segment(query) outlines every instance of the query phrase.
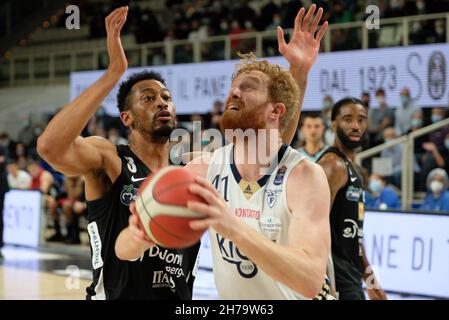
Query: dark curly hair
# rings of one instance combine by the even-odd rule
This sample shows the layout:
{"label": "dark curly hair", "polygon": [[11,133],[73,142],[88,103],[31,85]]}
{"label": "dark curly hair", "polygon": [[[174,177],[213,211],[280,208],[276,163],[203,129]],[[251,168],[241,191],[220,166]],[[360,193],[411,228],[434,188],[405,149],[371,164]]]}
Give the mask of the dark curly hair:
{"label": "dark curly hair", "polygon": [[346,105],[349,104],[357,104],[362,106],[366,109],[367,109],[366,105],[360,100],[354,97],[348,97],[344,98],[335,103],[332,109],[331,114],[331,121],[334,121],[339,113],[341,108]]}
{"label": "dark curly hair", "polygon": [[155,80],[160,82],[165,85],[165,81],[159,73],[151,71],[143,71],[141,72],[135,73],[128,77],[125,81],[121,82],[119,88],[118,92],[117,97],[118,108],[120,112],[126,111],[129,107],[127,99],[130,92],[133,86],[137,83],[144,80]]}

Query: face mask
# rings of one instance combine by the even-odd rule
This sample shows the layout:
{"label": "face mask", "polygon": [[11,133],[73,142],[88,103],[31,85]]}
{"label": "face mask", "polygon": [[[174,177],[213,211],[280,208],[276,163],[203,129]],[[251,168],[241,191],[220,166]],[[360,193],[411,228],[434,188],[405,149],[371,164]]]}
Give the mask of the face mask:
{"label": "face mask", "polygon": [[411,126],[414,128],[418,128],[422,126],[422,119],[411,119]]}
{"label": "face mask", "polygon": [[323,105],[324,109],[331,109],[332,107],[332,102],[328,100],[326,101],[325,101]]}
{"label": "face mask", "polygon": [[281,19],[279,18],[274,18],[273,20],[273,24],[276,25],[280,25],[281,23]]}
{"label": "face mask", "polygon": [[449,139],[446,139],[444,143],[444,144],[447,150],[448,148],[449,150]]}
{"label": "face mask", "polygon": [[421,1],[416,3],[417,7],[418,10],[422,11],[425,7],[425,3]]}
{"label": "face mask", "polygon": [[436,27],[436,30],[435,30],[438,35],[440,35],[444,34],[444,28],[442,27]]}
{"label": "face mask", "polygon": [[391,143],[393,139],[394,141],[394,138],[385,138],[384,141],[386,143]]}
{"label": "face mask", "polygon": [[442,182],[434,180],[430,184],[430,189],[434,194],[438,194],[442,191],[444,186]]}
{"label": "face mask", "polygon": [[409,97],[407,96],[401,96],[401,102],[404,106],[405,105],[409,102]]}
{"label": "face mask", "polygon": [[380,193],[382,190],[382,183],[378,180],[371,180],[369,184],[369,186],[370,190],[374,193]]}
{"label": "face mask", "polygon": [[437,114],[433,114],[431,117],[432,124],[433,123],[434,123],[438,122],[442,120],[442,117],[441,116]]}
{"label": "face mask", "polygon": [[220,26],[221,30],[227,30],[228,28],[228,24],[225,22],[221,23]]}
{"label": "face mask", "polygon": [[253,26],[251,21],[245,21],[245,28],[247,29],[251,29]]}
{"label": "face mask", "polygon": [[382,96],[376,96],[376,99],[379,105],[383,104],[385,102],[385,98]]}

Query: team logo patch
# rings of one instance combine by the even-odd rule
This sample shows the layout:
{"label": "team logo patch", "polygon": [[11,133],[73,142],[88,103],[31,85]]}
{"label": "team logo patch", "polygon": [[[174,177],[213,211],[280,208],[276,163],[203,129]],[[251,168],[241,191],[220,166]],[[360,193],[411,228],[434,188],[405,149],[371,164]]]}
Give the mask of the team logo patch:
{"label": "team logo patch", "polygon": [[221,237],[217,232],[216,237],[217,243],[223,260],[227,262],[236,266],[237,271],[241,277],[246,279],[250,279],[254,277],[258,273],[258,269],[256,265],[250,260],[235,246],[233,242]]}
{"label": "team logo patch", "polygon": [[349,238],[353,239],[357,236],[361,237],[362,236],[361,231],[358,225],[354,220],[350,219],[345,219],[344,222],[350,225],[343,229],[343,237],[345,238]]}
{"label": "team logo patch", "polygon": [[283,182],[285,175],[286,170],[287,172],[287,167],[284,165],[282,165],[278,170],[275,177],[274,181],[274,185],[281,185]]}
{"label": "team logo patch", "polygon": [[348,201],[360,202],[359,201],[361,196],[363,196],[363,190],[359,188],[357,188],[353,186],[349,186],[346,192],[346,197]]}
{"label": "team logo patch", "polygon": [[267,190],[266,193],[266,197],[268,206],[271,208],[273,208],[277,200],[277,194],[281,192],[283,190]]}
{"label": "team logo patch", "polygon": [[127,206],[128,206],[134,201],[137,199],[137,189],[132,186],[134,185],[125,185],[120,195],[120,199],[121,203]]}

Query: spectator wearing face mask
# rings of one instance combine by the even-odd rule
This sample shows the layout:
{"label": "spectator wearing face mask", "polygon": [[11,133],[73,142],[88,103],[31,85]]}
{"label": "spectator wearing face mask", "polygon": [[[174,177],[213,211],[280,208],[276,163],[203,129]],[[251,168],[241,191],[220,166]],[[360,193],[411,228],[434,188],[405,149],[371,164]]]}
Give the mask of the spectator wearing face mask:
{"label": "spectator wearing face mask", "polygon": [[[426,181],[427,176],[431,170],[437,167],[442,168],[448,168],[449,164],[449,161],[447,157],[447,149],[445,146],[445,142],[446,138],[449,134],[449,126],[445,126],[430,133],[428,142],[424,143],[423,147],[426,152],[423,156],[422,159],[421,181]],[[437,123],[445,118],[445,113],[443,108],[433,108],[431,115],[432,123]]]}
{"label": "spectator wearing face mask", "polygon": [[[449,132],[449,126],[445,126],[441,128],[436,130],[429,134],[429,138],[430,142],[431,142],[438,146],[442,145],[444,142],[444,138]],[[445,108],[439,107],[435,107],[437,108],[432,108],[431,113],[431,120],[432,124],[444,120],[446,117],[446,113]]]}
{"label": "spectator wearing face mask", "polygon": [[411,122],[412,116],[419,108],[413,101],[410,96],[410,92],[408,88],[404,87],[401,91],[400,95],[401,101],[401,105],[396,109],[395,118],[396,119],[395,124],[395,128],[399,135],[405,134],[409,131],[411,127]]}
{"label": "spectator wearing face mask", "polygon": [[378,209],[382,210],[393,209],[401,209],[401,203],[398,195],[396,191],[391,187],[386,184],[385,178],[380,175],[376,174],[372,174],[369,179],[369,189],[366,195],[366,200],[365,204],[366,208],[371,209]]}
{"label": "spectator wearing face mask", "polygon": [[374,146],[381,143],[383,139],[383,130],[388,127],[394,126],[395,117],[394,116],[394,111],[389,108],[385,96],[385,91],[381,88],[376,91],[376,100],[378,103],[378,109],[369,108],[368,121],[369,122],[368,129],[370,137],[370,140]]}
{"label": "spectator wearing face mask", "polygon": [[449,181],[447,173],[443,169],[437,168],[430,172],[427,178],[427,182],[428,192],[423,203],[419,209],[425,210],[440,211],[449,211],[449,191],[447,190],[449,186]]}

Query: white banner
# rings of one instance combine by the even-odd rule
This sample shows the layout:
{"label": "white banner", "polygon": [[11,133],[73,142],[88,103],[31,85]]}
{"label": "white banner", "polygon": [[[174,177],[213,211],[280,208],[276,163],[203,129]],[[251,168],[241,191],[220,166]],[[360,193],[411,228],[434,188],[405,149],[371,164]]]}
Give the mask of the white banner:
{"label": "white banner", "polygon": [[40,192],[36,191],[20,190],[10,190],[5,196],[3,216],[4,222],[4,242],[7,244],[21,245],[33,247],[39,247],[40,231],[41,200],[42,196]]}
{"label": "white banner", "polygon": [[364,226],[364,240],[368,259],[371,264],[382,287],[386,290],[398,292],[449,298],[449,215],[442,215],[384,212],[371,212],[366,212]]}
{"label": "white banner", "polygon": [[[323,97],[330,94],[335,101],[347,96],[359,97],[363,91],[369,91],[372,97],[371,102],[374,107],[377,103],[374,98],[375,89],[382,87],[386,92],[386,99],[390,106],[400,106],[400,92],[403,87],[409,87],[412,97],[418,105],[425,107],[438,106],[447,106],[449,102],[448,79],[449,44],[436,44],[378,49],[347,51],[320,54],[310,74],[304,104],[303,110],[321,110]],[[237,60],[230,61],[208,62],[193,64],[180,64],[165,66],[151,66],[147,68],[130,68],[121,80],[125,79],[132,73],[148,69],[160,72],[166,80],[168,88],[172,91],[178,114],[205,113],[212,109],[213,103],[216,99],[224,100],[230,88],[232,74]],[[72,72],[70,83],[70,99],[72,100],[100,77],[104,71]],[[117,85],[103,103],[107,113],[111,115],[117,115],[116,98],[118,88]],[[283,57],[276,57],[267,59],[285,67],[289,65]]]}

